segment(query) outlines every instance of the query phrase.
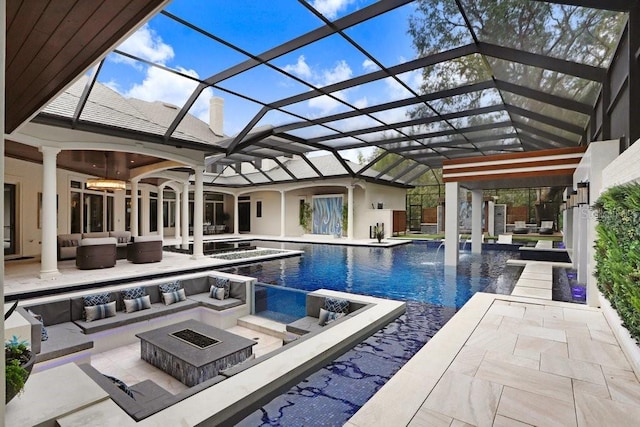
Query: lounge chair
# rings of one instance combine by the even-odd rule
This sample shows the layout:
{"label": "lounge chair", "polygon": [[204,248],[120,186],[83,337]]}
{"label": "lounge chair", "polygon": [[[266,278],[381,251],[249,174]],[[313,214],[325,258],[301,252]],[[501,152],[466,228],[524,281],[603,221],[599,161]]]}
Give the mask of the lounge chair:
{"label": "lounge chair", "polygon": [[515,221],[515,226],[513,232],[515,234],[527,234],[529,231],[525,221]]}
{"label": "lounge chair", "polygon": [[552,221],[541,221],[541,225],[539,229],[539,234],[546,235],[552,235],[554,232],[554,222]]}
{"label": "lounge chair", "polygon": [[498,237],[497,243],[500,244],[512,244],[512,235],[510,234],[499,234]]}

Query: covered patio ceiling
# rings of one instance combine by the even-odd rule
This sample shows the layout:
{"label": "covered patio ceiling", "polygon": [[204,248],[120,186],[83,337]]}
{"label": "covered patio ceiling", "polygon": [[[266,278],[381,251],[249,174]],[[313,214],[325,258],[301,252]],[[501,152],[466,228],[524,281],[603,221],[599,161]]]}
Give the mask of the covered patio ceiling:
{"label": "covered patio ceiling", "polygon": [[[167,74],[195,88],[161,129],[144,135],[144,140],[179,146],[181,142],[178,127],[189,113],[195,114],[196,103],[213,92],[245,113],[233,118],[240,124],[233,136],[221,138],[211,134],[211,141],[199,145],[216,162],[224,165],[297,154],[332,153],[351,177],[358,177],[371,168],[391,177],[396,184],[419,185],[421,177],[447,160],[586,145],[591,140],[590,125],[631,8],[637,7],[635,1],[560,0],[556,1],[525,0],[495,1],[452,0],[421,1],[395,0],[358,2],[359,8],[343,15],[329,16],[313,2],[301,1],[274,6],[273,20],[255,20],[256,42],[249,46],[241,45],[237,36],[201,14],[185,0],[174,0],[150,21],[148,25],[169,28],[189,39],[190,55],[212,57],[206,66],[173,67],[127,50],[125,45],[110,52],[88,75],[85,92],[78,99],[74,114],[69,117],[42,111],[33,121],[95,132],[123,132],[99,117],[82,114],[87,101],[92,99],[94,82],[109,83],[108,69],[126,61]],[[338,63],[347,50],[364,65],[337,79],[321,79],[290,65],[320,50]],[[289,15],[279,8],[306,14],[306,19],[293,23],[299,35],[274,45],[260,44],[260,34],[277,31]],[[359,150],[367,160],[356,169],[342,157]],[[387,95],[356,100],[349,94],[366,91]],[[406,25],[395,29],[387,24],[399,16],[406,17]],[[395,51],[413,51],[413,57],[395,55]],[[141,137],[139,129],[130,129],[133,140]],[[321,111],[313,107],[319,104],[332,106]],[[266,85],[276,89],[268,92],[261,89]]]}

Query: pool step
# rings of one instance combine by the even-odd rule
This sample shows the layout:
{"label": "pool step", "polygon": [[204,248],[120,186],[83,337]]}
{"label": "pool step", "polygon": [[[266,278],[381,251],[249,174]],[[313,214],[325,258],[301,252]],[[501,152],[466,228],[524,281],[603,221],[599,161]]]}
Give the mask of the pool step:
{"label": "pool step", "polygon": [[237,324],[240,326],[282,339],[286,336],[286,330],[284,324],[268,319],[261,317],[252,315],[248,315],[238,319]]}

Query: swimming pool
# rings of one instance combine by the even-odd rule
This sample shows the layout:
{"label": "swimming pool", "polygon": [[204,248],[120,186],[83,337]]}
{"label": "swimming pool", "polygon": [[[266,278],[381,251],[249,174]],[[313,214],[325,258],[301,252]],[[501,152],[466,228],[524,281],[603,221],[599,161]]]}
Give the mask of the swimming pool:
{"label": "swimming pool", "polygon": [[263,286],[267,298],[265,311],[275,316],[274,320],[286,321],[304,315],[304,291],[326,288],[408,301],[406,313],[347,352],[244,418],[238,426],[342,426],[369,399],[436,333],[475,292],[485,290],[500,293],[510,293],[521,269],[514,267],[505,267],[507,259],[518,257],[513,251],[485,251],[481,256],[462,251],[458,267],[453,271],[443,267],[443,251],[425,243],[413,243],[392,248],[349,247],[329,245],[256,242],[256,246],[303,250],[305,256],[236,267],[233,272],[255,277],[268,285]]}
{"label": "swimming pool", "polygon": [[458,268],[452,270],[443,266],[444,251],[426,242],[415,242],[390,248],[345,246],[322,244],[306,244],[253,241],[255,246],[301,250],[305,252],[303,256],[236,267],[230,271],[257,278],[259,282],[308,291],[324,288],[399,300],[424,302],[440,306],[459,308],[475,293],[486,288],[501,274],[508,259],[519,256],[512,251],[485,251],[481,254],[473,254],[468,251],[461,252]]}

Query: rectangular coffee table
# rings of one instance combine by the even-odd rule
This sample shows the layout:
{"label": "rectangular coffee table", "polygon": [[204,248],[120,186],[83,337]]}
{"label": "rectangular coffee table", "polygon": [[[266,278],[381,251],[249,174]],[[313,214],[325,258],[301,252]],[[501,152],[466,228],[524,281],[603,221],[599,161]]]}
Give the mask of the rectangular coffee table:
{"label": "rectangular coffee table", "polygon": [[216,376],[222,370],[244,361],[252,355],[252,348],[256,342],[195,320],[188,320],[179,323],[142,333],[136,334],[141,343],[141,358],[179,380],[187,386],[193,386]]}

